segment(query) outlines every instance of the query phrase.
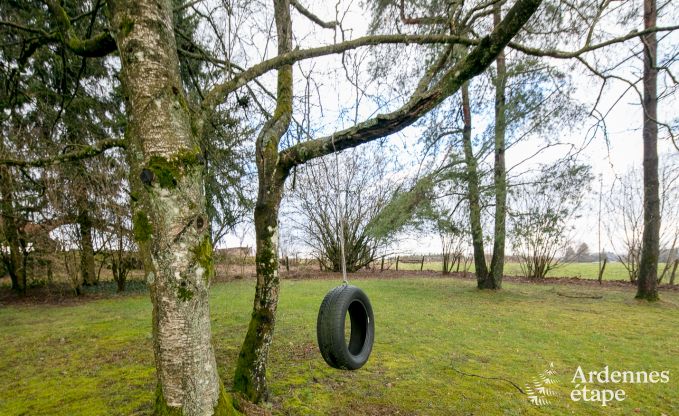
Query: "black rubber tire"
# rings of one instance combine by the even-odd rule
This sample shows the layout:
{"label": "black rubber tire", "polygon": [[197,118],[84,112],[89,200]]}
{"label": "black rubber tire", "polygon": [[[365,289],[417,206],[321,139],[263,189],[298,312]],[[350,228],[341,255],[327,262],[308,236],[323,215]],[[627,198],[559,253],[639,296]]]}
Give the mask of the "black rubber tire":
{"label": "black rubber tire", "polygon": [[[341,285],[328,292],[320,306],[317,322],[317,339],[320,351],[327,364],[338,369],[355,370],[361,368],[367,361],[371,353],[374,340],[374,319],[372,307],[366,294],[358,287],[347,285]],[[348,344],[345,338],[344,327],[348,311],[351,322],[351,335]]]}

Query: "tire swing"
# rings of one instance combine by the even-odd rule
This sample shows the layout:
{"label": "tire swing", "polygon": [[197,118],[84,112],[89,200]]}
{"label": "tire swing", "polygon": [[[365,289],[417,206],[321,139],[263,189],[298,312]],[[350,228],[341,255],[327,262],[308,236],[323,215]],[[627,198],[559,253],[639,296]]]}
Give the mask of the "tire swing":
{"label": "tire swing", "polygon": [[[335,369],[354,370],[361,368],[367,361],[371,353],[374,340],[374,319],[372,307],[369,298],[360,288],[348,284],[346,269],[346,265],[343,224],[338,226],[339,234],[343,283],[329,291],[324,298],[320,307],[317,320],[317,340],[320,351],[327,364]],[[345,329],[347,315],[349,316],[351,327],[349,340],[346,340]],[[339,162],[335,151],[338,188],[339,191]],[[344,218],[341,213],[341,205],[338,198],[338,212],[341,220],[337,223],[343,222]]]}
{"label": "tire swing", "polygon": [[[317,322],[317,335],[318,345],[322,355],[327,364],[336,369],[355,370],[361,368],[367,361],[371,353],[374,339],[374,320],[372,308],[369,300],[365,293],[358,287],[346,284],[342,284],[328,292],[320,306]],[[345,338],[345,323],[347,312],[351,322],[351,333],[348,342]]]}

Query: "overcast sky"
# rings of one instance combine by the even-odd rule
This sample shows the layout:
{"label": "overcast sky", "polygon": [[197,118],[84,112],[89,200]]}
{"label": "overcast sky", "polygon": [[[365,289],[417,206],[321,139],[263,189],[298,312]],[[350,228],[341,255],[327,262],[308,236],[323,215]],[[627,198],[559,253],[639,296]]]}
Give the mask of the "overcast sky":
{"label": "overcast sky", "polygon": [[[572,131],[564,131],[559,140],[580,149],[586,143],[582,160],[590,163],[597,179],[593,185],[595,192],[590,193],[584,215],[575,225],[574,240],[587,243],[594,252],[597,247],[597,217],[596,208],[598,199],[599,177],[602,178],[605,193],[616,178],[633,166],[642,166],[642,147],[641,132],[642,116],[638,95],[631,90],[620,99],[627,86],[621,83],[613,83],[605,91],[599,106],[601,111],[614,107],[606,117],[608,141],[604,139],[602,132],[592,135],[593,119],[585,120],[579,129]],[[320,115],[314,121],[319,134],[346,127],[356,119],[361,120],[370,116],[377,110],[376,105],[368,100],[363,100],[357,111],[346,103],[354,103],[355,91],[347,81],[337,55],[305,62],[294,69],[297,75],[296,93],[301,94],[306,86],[300,83],[298,74],[313,72],[321,81],[313,86],[318,97],[322,97],[322,108],[316,108],[315,113]],[[334,32],[313,27],[299,14],[293,12],[293,32],[300,47],[309,47],[333,41]],[[591,76],[579,65],[571,70],[570,63],[558,63],[572,75],[577,88],[576,97],[592,109],[601,81]],[[346,33],[351,39],[366,34],[367,26],[366,14],[355,2],[339,9],[348,11],[343,20],[343,26],[352,30]],[[437,236],[417,236],[417,238],[403,241],[399,248],[404,252],[438,252],[441,246]],[[541,143],[539,138],[533,138],[523,142],[507,151],[507,166],[510,167],[534,153]],[[419,129],[409,128],[389,139],[390,144],[411,150],[412,162],[416,160]],[[254,237],[251,226],[241,242],[243,230],[226,238],[222,244],[231,247],[243,244],[254,246]],[[334,4],[330,5],[326,2],[314,2],[309,8],[326,20],[335,20]],[[569,150],[569,146],[560,146],[540,154],[535,163],[546,163],[561,157]],[[671,109],[679,107],[676,98],[660,102],[659,111],[662,119],[671,120],[677,113]],[[632,61],[629,65],[620,68],[617,73],[634,80],[640,73],[639,61]],[[605,52],[612,55],[629,54],[629,49],[638,48],[639,41],[631,41],[623,45],[610,48]],[[679,43],[679,36],[675,34],[662,40],[660,44],[661,54]],[[659,143],[660,153],[678,153],[667,139]],[[262,80],[270,85],[275,81],[274,74],[270,74]],[[607,31],[611,33],[619,33],[621,28],[608,26]],[[610,250],[608,239],[603,237],[604,248]],[[351,56],[358,56],[368,53],[359,51]],[[659,26],[669,23],[660,21]],[[664,88],[661,80],[660,91]],[[640,20],[638,28],[643,27]],[[528,169],[530,165],[522,167]]]}

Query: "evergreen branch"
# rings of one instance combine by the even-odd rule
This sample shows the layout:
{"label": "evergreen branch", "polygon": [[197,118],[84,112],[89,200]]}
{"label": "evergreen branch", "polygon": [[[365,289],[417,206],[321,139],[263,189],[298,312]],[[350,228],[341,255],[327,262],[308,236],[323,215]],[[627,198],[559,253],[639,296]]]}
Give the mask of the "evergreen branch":
{"label": "evergreen branch", "polygon": [[22,167],[44,167],[64,162],[69,162],[86,159],[97,156],[109,149],[114,148],[127,148],[127,142],[123,139],[111,139],[102,141],[94,145],[86,146],[74,151],[60,154],[52,157],[33,160],[11,159],[0,159],[0,165]]}

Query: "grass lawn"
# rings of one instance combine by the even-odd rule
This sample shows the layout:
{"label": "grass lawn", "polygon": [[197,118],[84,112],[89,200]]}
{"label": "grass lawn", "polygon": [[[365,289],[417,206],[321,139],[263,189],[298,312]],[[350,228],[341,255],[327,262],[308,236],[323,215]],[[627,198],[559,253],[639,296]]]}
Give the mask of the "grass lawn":
{"label": "grass lawn", "polygon": [[[371,298],[376,315],[376,340],[371,358],[364,368],[354,372],[337,371],[326,366],[315,345],[316,310],[327,290],[336,285],[336,281],[283,281],[276,334],[268,374],[273,397],[270,409],[274,414],[353,415],[429,414],[436,415],[628,415],[679,415],[679,364],[679,292],[662,292],[660,303],[650,304],[633,301],[634,290],[557,285],[506,284],[500,293],[478,292],[471,280],[424,278],[406,278],[390,280],[355,280]],[[93,301],[71,306],[0,306],[0,376],[3,382],[0,398],[0,415],[142,415],[150,412],[155,384],[150,328],[151,306],[147,296],[137,295]],[[214,285],[212,297],[213,337],[221,373],[227,387],[248,322],[255,282],[248,280]],[[594,388],[624,389],[628,399],[605,406],[570,401],[571,380],[578,365],[586,371],[600,370],[607,365],[612,370],[671,371],[669,384],[595,384]],[[555,363],[558,396],[548,406],[534,406],[508,382],[461,375],[458,371],[509,380],[523,387],[551,364]],[[573,298],[562,296],[601,295],[603,299]]]}
{"label": "grass lawn", "polygon": [[[599,263],[593,262],[591,263],[566,263],[559,266],[547,274],[548,277],[577,277],[585,279],[598,279]],[[605,280],[618,280],[629,281],[628,273],[621,262],[609,262],[606,266],[603,278]],[[519,263],[506,263],[504,270],[504,274],[508,276],[523,276]],[[442,262],[425,262],[423,270],[440,271],[442,267]],[[420,263],[399,263],[399,270],[420,270]],[[660,263],[658,267],[660,274],[665,266],[664,263]],[[470,264],[470,271],[474,271],[474,265]],[[392,264],[391,269],[395,269],[395,264]],[[668,277],[664,279],[667,283]]]}

